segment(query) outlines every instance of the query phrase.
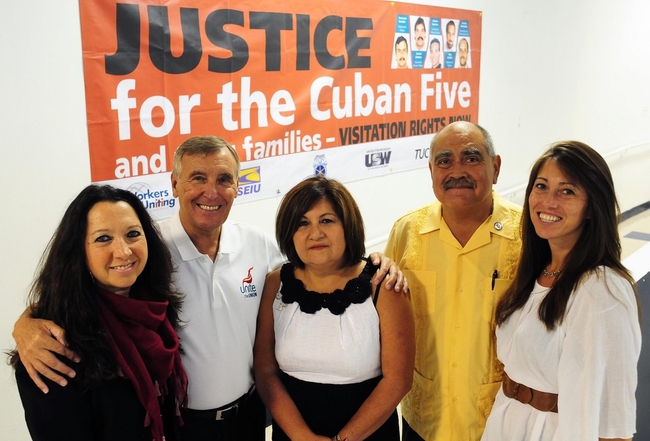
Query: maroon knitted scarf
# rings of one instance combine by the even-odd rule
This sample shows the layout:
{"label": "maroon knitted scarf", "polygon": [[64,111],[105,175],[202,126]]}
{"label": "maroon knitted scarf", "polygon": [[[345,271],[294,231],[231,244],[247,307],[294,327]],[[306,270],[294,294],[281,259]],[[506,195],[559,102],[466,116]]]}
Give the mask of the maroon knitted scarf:
{"label": "maroon knitted scarf", "polygon": [[180,406],[187,403],[187,377],[181,363],[178,337],[166,314],[168,302],[142,300],[123,296],[99,289],[99,305],[102,324],[107,335],[107,343],[114,355],[121,373],[132,383],[138,398],[146,411],[144,426],[151,426],[151,433],[154,441],[164,441],[164,430],[159,403],[168,397],[168,380],[174,385],[176,414],[180,420]]}

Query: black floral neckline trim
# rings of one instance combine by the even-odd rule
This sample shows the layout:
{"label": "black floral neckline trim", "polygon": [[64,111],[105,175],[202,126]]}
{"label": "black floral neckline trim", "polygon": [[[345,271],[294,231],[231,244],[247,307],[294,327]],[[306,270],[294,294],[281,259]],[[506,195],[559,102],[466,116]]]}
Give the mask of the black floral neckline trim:
{"label": "black floral neckline trim", "polygon": [[343,289],[338,289],[331,293],[325,294],[307,290],[302,282],[294,277],[294,267],[290,262],[282,266],[280,275],[282,283],[282,287],[280,291],[282,295],[282,302],[288,304],[296,302],[298,303],[302,312],[313,314],[325,307],[334,315],[340,315],[344,313],[348,306],[365,302],[372,292],[371,280],[378,268],[370,260],[363,258],[367,263],[359,276],[348,281]]}

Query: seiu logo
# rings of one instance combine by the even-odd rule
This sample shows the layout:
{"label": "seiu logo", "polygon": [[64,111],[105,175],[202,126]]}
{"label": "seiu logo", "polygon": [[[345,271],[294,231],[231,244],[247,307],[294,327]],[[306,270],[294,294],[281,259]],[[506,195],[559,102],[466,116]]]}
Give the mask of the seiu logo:
{"label": "seiu logo", "polygon": [[250,185],[243,185],[238,187],[238,196],[246,195],[255,193],[259,193],[261,190],[261,184],[256,184],[252,185],[248,184]]}
{"label": "seiu logo", "polygon": [[385,151],[383,152],[379,152],[367,154],[365,156],[365,163],[366,167],[375,167],[389,164],[391,153],[391,151]]}
{"label": "seiu logo", "polygon": [[255,167],[240,170],[239,175],[239,179],[238,196],[246,195],[255,193],[259,193],[261,190],[261,183],[260,165]]}

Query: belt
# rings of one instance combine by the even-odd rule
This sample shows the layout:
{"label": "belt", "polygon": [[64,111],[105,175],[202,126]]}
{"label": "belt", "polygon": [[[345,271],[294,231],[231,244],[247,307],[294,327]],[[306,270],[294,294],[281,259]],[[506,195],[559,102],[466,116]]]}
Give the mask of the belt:
{"label": "belt", "polygon": [[254,384],[245,395],[243,395],[234,401],[218,408],[213,409],[201,410],[190,409],[188,408],[183,409],[183,417],[187,416],[189,417],[205,419],[210,419],[219,421],[231,419],[237,415],[239,408],[253,392],[255,388]]}
{"label": "belt", "polygon": [[505,395],[509,398],[516,399],[522,403],[527,404],[540,411],[558,413],[558,394],[544,392],[538,391],[514,381],[504,372],[502,387]]}

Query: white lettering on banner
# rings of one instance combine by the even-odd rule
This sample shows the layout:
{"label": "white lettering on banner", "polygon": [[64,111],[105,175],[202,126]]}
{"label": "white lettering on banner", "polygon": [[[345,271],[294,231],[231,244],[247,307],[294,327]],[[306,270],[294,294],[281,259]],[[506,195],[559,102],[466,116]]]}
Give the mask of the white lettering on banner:
{"label": "white lettering on banner", "polygon": [[[310,107],[312,117],[318,121],[326,121],[330,119],[332,112],[337,120],[355,116],[369,116],[373,107],[378,115],[394,113],[400,113],[402,108],[401,104],[404,100],[404,112],[411,112],[411,88],[408,83],[396,84],[392,90],[389,85],[381,84],[377,86],[377,98],[375,99],[372,87],[363,83],[362,74],[358,71],[355,75],[354,86],[344,86],[342,95],[342,87],[334,85],[334,79],[328,76],[317,78],[312,84],[310,91]],[[332,103],[332,109],[322,108],[323,103]],[[366,99],[366,106],[362,104]]]}
{"label": "white lettering on banner", "polygon": [[[147,135],[153,138],[160,138],[168,135],[172,130],[175,124],[175,111],[174,106],[170,99],[164,96],[155,95],[145,100],[140,110],[139,115],[140,126]],[[111,109],[117,111],[119,124],[118,128],[119,140],[131,140],[131,123],[130,109],[137,109],[137,100],[129,96],[129,92],[136,89],[136,81],[132,79],[126,79],[119,82],[116,89],[116,97],[111,100]],[[178,98],[179,108],[180,134],[191,134],[191,127],[190,114],[192,109],[200,104],[201,98],[198,93],[191,96],[182,94]],[[156,107],[162,108],[164,117],[162,124],[158,126],[154,125],[152,115]]]}
{"label": "white lettering on banner", "polygon": [[[225,129],[231,131],[239,130],[239,123],[234,113],[233,104],[241,102],[241,106],[238,106],[240,113],[241,128],[246,129],[251,127],[250,118],[250,113],[254,103],[257,108],[258,118],[258,123],[257,127],[269,127],[267,113],[270,107],[270,115],[272,120],[276,123],[284,126],[288,126],[294,122],[294,114],[296,107],[291,94],[285,90],[279,90],[275,92],[271,98],[270,104],[267,104],[265,94],[260,91],[255,91],[251,93],[250,77],[241,77],[241,90],[240,94],[233,92],[233,83],[231,82],[224,84],[220,93],[217,94],[216,102],[222,105],[222,123]],[[241,99],[238,98],[241,93]]]}
{"label": "white lettering on banner", "polygon": [[130,139],[130,120],[129,109],[134,109],[136,106],[136,98],[130,98],[128,95],[131,90],[135,90],[136,83],[134,79],[126,79],[117,84],[116,98],[111,99],[111,110],[117,110],[119,125],[119,140]]}
{"label": "white lettering on banner", "polygon": [[[353,85],[337,86],[333,77],[326,76],[317,78],[310,87],[310,105],[311,115],[316,121],[339,120],[355,117],[366,117],[372,114],[382,115],[411,112],[413,92],[409,83],[391,84],[378,84],[376,88],[364,83],[362,72],[355,72]],[[235,92],[232,81],[222,85],[221,92],[216,94],[216,100],[221,106],[221,121],[226,131],[252,128],[251,113],[256,108],[258,128],[269,127],[269,116],[273,123],[283,126],[289,126],[295,122],[296,103],[288,90],[276,90],[268,102],[264,92],[252,89],[250,77],[241,77],[239,91]],[[472,91],[469,82],[442,82],[442,72],[421,75],[421,111],[427,111],[430,103],[438,110],[455,108],[457,98],[459,107],[466,108],[471,104]],[[172,99],[159,94],[145,99],[139,110],[139,118],[132,119],[139,122],[141,130],[151,138],[160,138],[169,135],[176,125],[176,111]],[[131,110],[138,108],[137,99],[128,95],[136,89],[136,80],[126,78],[117,84],[115,97],[111,101],[111,109],[117,111],[119,140],[131,140]],[[191,134],[191,110],[201,104],[200,94],[178,96],[178,130],[180,134]],[[249,136],[242,147],[246,149],[247,155],[257,158],[276,156],[266,150],[279,148],[284,152],[288,147],[269,147],[269,143],[282,143],[281,140],[264,143],[264,150],[256,143],[256,149],[253,154]],[[320,148],[320,135],[318,135],[318,147],[312,147],[309,137],[304,138],[305,145],[296,144],[296,151],[309,151]],[[156,108],[162,109],[162,122],[158,125],[154,124],[153,115]],[[132,176],[129,166],[123,168],[122,172]]]}
{"label": "white lettering on banner", "polygon": [[[159,138],[165,136],[170,133],[175,121],[174,107],[170,100],[163,96],[153,96],[146,99],[140,109],[140,123],[143,130],[147,135],[153,138]],[[161,108],[163,112],[163,121],[160,126],[156,126],[153,121],[152,116],[153,112],[156,107]]]}
{"label": "white lettering on banner", "polygon": [[441,82],[439,81],[435,83],[435,90],[428,84],[442,79],[442,72],[437,72],[434,79],[434,74],[423,74],[421,77],[421,110],[426,111],[428,108],[428,98],[435,97],[435,109],[439,110],[442,109],[442,102],[443,96],[445,100],[444,104],[446,109],[450,109],[454,107],[456,97],[458,97],[458,102],[461,107],[466,108],[470,106],[471,90],[470,84],[465,80],[460,85],[456,82],[451,83],[451,91],[449,82]]}
{"label": "white lettering on banner", "polygon": [[253,142],[252,136],[246,136],[241,146],[245,151],[246,156],[245,161],[270,157],[286,155],[296,153],[313,151],[321,149],[321,134],[307,135],[301,135],[301,130],[292,130],[289,132],[285,132],[285,138],[266,141],[257,141]]}
{"label": "white lettering on banner", "polygon": [[166,171],[166,159],[165,146],[161,145],[158,153],[153,154],[149,159],[143,155],[130,157],[131,161],[127,158],[120,158],[116,159],[115,177],[119,179],[135,176],[161,173]]}

